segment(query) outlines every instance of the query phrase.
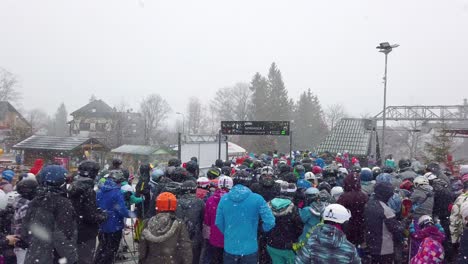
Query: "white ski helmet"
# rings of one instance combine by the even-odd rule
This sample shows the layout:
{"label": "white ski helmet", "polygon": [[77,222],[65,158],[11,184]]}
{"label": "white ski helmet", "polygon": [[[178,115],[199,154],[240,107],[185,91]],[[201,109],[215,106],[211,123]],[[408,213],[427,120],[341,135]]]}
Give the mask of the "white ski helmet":
{"label": "white ski helmet", "polygon": [[413,182],[416,187],[422,185],[429,185],[429,180],[424,176],[419,176],[415,178]]}
{"label": "white ski helmet", "polygon": [[310,181],[315,180],[317,179],[315,175],[311,172],[306,172],[304,176],[305,180]]}
{"label": "white ski helmet", "polygon": [[342,224],[349,220],[351,218],[351,214],[350,211],[343,206],[339,204],[329,204],[324,210],[322,214],[322,217],[324,221],[328,221],[336,223]]}
{"label": "white ski helmet", "polygon": [[429,224],[434,224],[433,218],[431,216],[427,215],[425,215],[421,216],[418,220],[418,225],[421,229],[422,228]]}
{"label": "white ski helmet", "polygon": [[261,175],[268,175],[272,176],[274,175],[274,171],[272,167],[268,166],[264,166],[261,170]]}
{"label": "white ski helmet", "polygon": [[210,184],[210,180],[206,177],[199,177],[197,180],[197,185],[202,188],[207,188]]}
{"label": "white ski helmet", "polygon": [[231,177],[227,176],[221,176],[218,180],[218,187],[220,188],[224,188],[231,189],[233,186],[233,181]]}
{"label": "white ski helmet", "polygon": [[336,186],[331,189],[331,195],[336,199],[338,199],[343,192],[344,192],[343,188],[339,186]]}
{"label": "white ski helmet", "polygon": [[345,168],[342,167],[338,169],[339,172],[343,174],[348,175],[348,170]]}
{"label": "white ski helmet", "polygon": [[433,180],[437,178],[437,176],[436,176],[431,172],[426,172],[428,173],[424,174],[424,178],[425,176],[429,181]]}

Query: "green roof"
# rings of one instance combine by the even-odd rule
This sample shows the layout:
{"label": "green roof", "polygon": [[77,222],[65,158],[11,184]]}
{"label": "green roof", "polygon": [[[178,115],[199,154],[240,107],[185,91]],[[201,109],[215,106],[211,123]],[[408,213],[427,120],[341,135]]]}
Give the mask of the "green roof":
{"label": "green roof", "polygon": [[123,145],[113,150],[110,152],[115,153],[129,154],[136,155],[147,155],[145,156],[153,155],[158,149],[158,147],[141,145]]}
{"label": "green roof", "polygon": [[154,155],[165,155],[170,154],[169,152],[163,149],[159,149],[152,154]]}
{"label": "green roof", "polygon": [[372,120],[368,119],[345,118],[340,121],[322,143],[318,147],[316,151],[322,153],[327,151],[331,153],[342,153],[346,150],[351,155],[367,156],[369,153],[374,125]]}

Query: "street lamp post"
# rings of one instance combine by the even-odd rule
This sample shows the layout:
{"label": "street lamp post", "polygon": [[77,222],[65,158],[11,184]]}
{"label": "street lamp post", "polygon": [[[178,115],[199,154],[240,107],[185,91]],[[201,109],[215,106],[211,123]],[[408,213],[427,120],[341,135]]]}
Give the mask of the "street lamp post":
{"label": "street lamp post", "polygon": [[185,115],[184,114],[180,112],[176,112],[176,114],[181,115],[182,115],[183,121],[183,129],[182,133],[184,136],[185,132]]}
{"label": "street lamp post", "polygon": [[385,54],[385,61],[384,82],[384,88],[383,109],[383,117],[382,134],[381,155],[381,160],[382,158],[385,162],[385,140],[386,118],[386,103],[387,81],[387,68],[388,54],[394,49],[392,48],[396,48],[400,45],[396,44],[391,45],[387,42],[384,42],[379,44],[379,46],[375,47],[381,52]]}

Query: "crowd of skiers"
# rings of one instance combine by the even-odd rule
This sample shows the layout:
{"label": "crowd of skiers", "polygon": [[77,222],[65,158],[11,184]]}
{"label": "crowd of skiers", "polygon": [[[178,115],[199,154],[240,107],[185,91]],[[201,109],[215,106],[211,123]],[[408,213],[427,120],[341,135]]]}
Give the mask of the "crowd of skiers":
{"label": "crowd of skiers", "polygon": [[290,158],[275,156],[246,157],[231,161],[218,160],[206,173],[201,174],[195,157],[182,165],[181,160],[171,159],[165,167],[140,164],[138,183],[133,188],[130,172],[122,167],[122,161],[115,158],[109,168],[102,169],[95,161],[84,161],[79,165],[77,174],[71,181],[68,173],[62,166],[37,164],[31,171],[37,172],[17,175],[11,169],[1,172],[0,191],[0,246],[3,263],[114,263],[125,244],[123,237],[127,218],[136,219],[133,238],[138,242],[138,261],[143,264],[152,263],[350,263],[468,263],[468,166],[461,166],[456,176],[435,162],[415,168],[411,161],[403,159],[396,164],[389,159],[384,167],[361,167],[358,158],[344,163],[347,158],[338,154],[334,160],[325,160],[305,152]]}

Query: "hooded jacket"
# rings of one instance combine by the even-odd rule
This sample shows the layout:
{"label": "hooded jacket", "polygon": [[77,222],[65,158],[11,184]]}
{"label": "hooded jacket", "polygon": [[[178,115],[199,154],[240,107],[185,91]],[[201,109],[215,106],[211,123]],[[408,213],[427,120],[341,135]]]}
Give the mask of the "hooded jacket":
{"label": "hooded jacket", "polygon": [[301,219],[304,224],[304,227],[302,233],[299,238],[299,241],[304,241],[306,238],[306,234],[315,226],[320,223],[321,219],[321,214],[326,206],[327,206],[329,202],[315,201],[310,204],[310,205],[305,207],[301,209],[299,209],[299,214]]}
{"label": "hooded jacket", "polygon": [[306,244],[297,254],[295,262],[297,264],[307,264],[311,263],[322,264],[360,264],[361,262],[356,249],[354,245],[347,240],[345,234],[337,228],[331,225],[326,224],[315,228]]}
{"label": "hooded jacket", "polygon": [[139,244],[139,264],[146,264],[162,263],[166,264],[190,264],[192,261],[192,245],[186,227],[182,221],[176,218],[173,213],[158,213],[157,215],[145,221]]}
{"label": "hooded jacket", "polygon": [[22,231],[22,239],[30,244],[26,256],[25,263],[53,263],[54,257],[54,249],[61,258],[66,258],[69,263],[74,263],[78,260],[77,251],[77,229],[76,216],[71,202],[65,197],[65,193],[58,188],[41,190],[34,199],[29,204],[28,210],[23,220]]}
{"label": "hooded jacket", "polygon": [[96,194],[94,190],[94,180],[90,178],[80,176],[76,176],[74,182],[70,186],[68,193],[69,198],[77,215],[78,233],[78,242],[85,242],[96,238],[98,232],[99,224],[106,220],[106,214],[97,208],[96,198]]}
{"label": "hooded jacket", "polygon": [[187,228],[192,243],[197,244],[201,243],[203,241],[202,232],[205,204],[202,200],[196,197],[195,194],[184,194],[177,198],[177,205],[176,216],[183,221]]}
{"label": "hooded jacket", "polygon": [[445,239],[445,234],[439,230],[436,226],[432,225],[420,230],[419,230],[411,234],[412,239],[420,244],[419,249],[417,253],[411,260],[411,264],[431,264],[442,263],[444,259],[444,249],[442,243]]}
{"label": "hooded jacket", "polygon": [[297,242],[303,228],[303,224],[299,216],[298,211],[293,202],[287,198],[279,197],[271,200],[268,204],[275,218],[275,222],[276,224],[274,228],[266,234],[267,244],[272,247],[277,249],[292,250],[292,244]]}
{"label": "hooded jacket", "polygon": [[432,216],[433,214],[434,197],[433,188],[429,185],[423,185],[415,188],[410,198],[412,202],[412,212],[413,218],[417,220],[423,215],[428,215]]}
{"label": "hooded jacket", "polygon": [[468,203],[468,192],[465,192],[460,195],[455,201],[453,206],[452,209],[450,217],[450,225],[451,243],[455,243],[459,242],[460,238],[464,231],[464,227],[465,225],[463,219],[461,210],[462,206],[464,203]]}
{"label": "hooded jacket", "polygon": [[255,253],[258,251],[257,231],[259,220],[262,219],[262,228],[264,232],[270,231],[275,225],[275,219],[270,208],[261,196],[252,192],[249,188],[241,184],[236,184],[227,195],[222,196],[217,210],[215,223],[225,238],[224,251],[232,255],[247,255]]}
{"label": "hooded jacket", "polygon": [[[365,225],[361,226],[361,232],[366,235],[366,242],[370,250],[370,255],[386,255],[394,253],[394,240],[400,240],[403,233],[403,228],[396,218],[395,214],[391,208],[386,205],[386,202],[393,196],[393,186],[387,182],[386,182],[376,184],[375,194],[369,201],[365,207]],[[363,226],[365,227],[365,231],[362,230]]]}
{"label": "hooded jacket", "polygon": [[205,207],[204,220],[204,224],[210,228],[209,243],[214,246],[220,248],[224,248],[224,236],[219,230],[215,224],[216,217],[216,213],[221,197],[227,192],[219,189],[207,200]]}
{"label": "hooded jacket", "polygon": [[106,233],[113,233],[122,230],[124,227],[124,217],[131,217],[130,213],[127,209],[125,203],[123,195],[119,186],[111,179],[107,179],[101,187],[97,193],[97,203],[99,207],[107,213],[107,220],[99,226],[100,231]]}
{"label": "hooded jacket", "polygon": [[362,230],[364,223],[364,209],[366,204],[368,200],[368,195],[361,191],[361,186],[359,177],[352,174],[350,174],[344,178],[344,193],[340,197],[337,202],[345,207],[351,211],[351,217],[349,221],[349,227],[346,231],[346,235],[348,240],[355,245],[361,244],[364,240],[364,233]]}

